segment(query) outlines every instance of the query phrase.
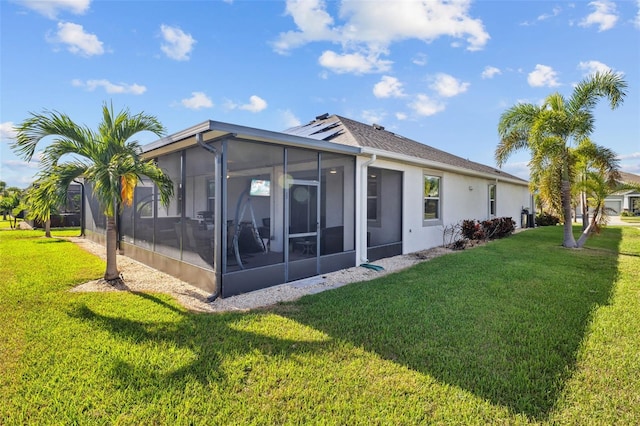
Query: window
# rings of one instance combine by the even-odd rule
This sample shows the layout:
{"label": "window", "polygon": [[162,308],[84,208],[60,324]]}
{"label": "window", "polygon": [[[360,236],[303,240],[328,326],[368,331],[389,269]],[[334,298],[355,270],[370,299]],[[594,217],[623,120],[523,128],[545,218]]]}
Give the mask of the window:
{"label": "window", "polygon": [[369,168],[367,179],[367,219],[370,225],[379,226],[380,220],[380,200],[381,170],[374,168]]}
{"label": "window", "polygon": [[490,184],[488,188],[489,213],[490,217],[495,217],[496,215],[496,184]]}
{"label": "window", "polygon": [[424,175],[424,202],[423,219],[426,221],[436,220],[440,219],[440,184],[441,178],[437,176]]}

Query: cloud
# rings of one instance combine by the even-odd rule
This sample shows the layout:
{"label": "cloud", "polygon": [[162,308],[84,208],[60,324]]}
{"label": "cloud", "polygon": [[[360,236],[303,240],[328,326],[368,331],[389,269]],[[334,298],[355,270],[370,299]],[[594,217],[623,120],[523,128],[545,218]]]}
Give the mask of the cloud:
{"label": "cloud", "polygon": [[325,52],[320,64],[341,72],[385,72],[392,62],[379,60],[380,55],[388,54],[388,47],[393,43],[411,39],[417,39],[429,43],[441,37],[450,37],[456,40],[464,40],[468,50],[481,50],[490,38],[481,20],[472,18],[469,14],[470,1],[404,1],[400,2],[380,1],[361,1],[343,0],[339,3],[337,16],[342,20],[339,24],[327,10],[326,3],[322,0],[287,0],[285,13],[292,17],[297,29],[280,34],[272,44],[275,51],[283,55],[303,45],[314,42],[340,43],[343,49],[341,53]]}
{"label": "cloud", "polygon": [[562,9],[558,6],[554,6],[551,13],[545,13],[538,16],[535,20],[536,21],[526,21],[521,23],[520,25],[525,26],[530,26],[535,24],[538,22],[540,22],[548,20],[558,16],[562,11]]}
{"label": "cloud", "polygon": [[490,79],[494,77],[496,75],[502,74],[502,72],[499,68],[491,66],[486,66],[483,71],[481,75],[482,79]]}
{"label": "cloud", "polygon": [[631,173],[640,174],[640,152],[632,152],[634,153],[624,154],[618,155],[617,157],[620,161],[620,170]]}
{"label": "cloud", "polygon": [[196,41],[190,34],[187,34],[177,27],[173,27],[162,24],[161,29],[162,37],[165,42],[161,44],[161,50],[171,59],[179,61],[185,61],[190,59],[189,56]]}
{"label": "cloud", "polygon": [[599,0],[588,3],[592,7],[596,10],[590,14],[579,23],[580,26],[587,27],[597,24],[599,33],[613,28],[617,24],[618,17],[615,3],[609,0]]}
{"label": "cloud", "polygon": [[255,113],[260,112],[267,108],[268,105],[267,102],[258,96],[252,95],[249,100],[249,103],[241,105],[239,105],[231,101],[227,101],[224,106],[228,109],[239,109],[249,111]]}
{"label": "cloud", "polygon": [[419,115],[424,116],[430,116],[442,111],[445,109],[445,105],[443,103],[431,98],[425,94],[418,94],[414,102],[410,103],[409,106],[413,111]]}
{"label": "cloud", "polygon": [[635,18],[633,22],[635,27],[639,29],[640,29],[640,0],[637,0],[636,5],[637,3],[638,11]]}
{"label": "cloud", "polygon": [[508,173],[516,176],[521,178],[525,180],[529,180],[530,176],[530,172],[529,168],[528,161],[526,162],[509,162],[504,164],[500,169]]}
{"label": "cloud", "polygon": [[373,90],[373,94],[378,98],[388,98],[393,97],[397,98],[405,96],[403,91],[402,84],[397,78],[389,76],[383,76],[380,82],[375,84]]}
{"label": "cloud", "polygon": [[201,92],[191,92],[192,96],[190,98],[186,98],[181,100],[181,104],[185,107],[189,109],[197,110],[203,108],[209,108],[213,107],[213,102],[205,93]]}
{"label": "cloud", "polygon": [[287,109],[287,110],[280,111],[281,116],[284,123],[284,128],[287,129],[294,127],[300,126],[302,124],[300,120],[294,114],[291,110]]}
{"label": "cloud", "polygon": [[365,122],[373,124],[375,123],[377,124],[381,123],[386,115],[386,113],[380,111],[370,110],[366,110],[362,111],[361,115]]}
{"label": "cloud", "polygon": [[104,88],[105,92],[111,94],[129,94],[140,95],[146,92],[146,87],[141,85],[135,84],[120,83],[118,84],[112,83],[106,79],[92,80],[88,80],[84,82],[78,79],[72,80],[72,85],[76,87],[82,87],[89,91],[93,91],[100,87]]}
{"label": "cloud", "polygon": [[605,64],[595,60],[590,60],[592,61],[581,62],[578,64],[578,68],[585,71],[584,76],[594,74],[597,72],[607,72],[613,70]]}
{"label": "cloud", "polygon": [[461,82],[452,76],[444,73],[437,73],[433,78],[433,82],[428,86],[437,92],[440,96],[445,97],[451,97],[456,96],[466,91],[471,84],[467,82]]}
{"label": "cloud", "polygon": [[8,140],[12,141],[16,138],[17,134],[16,130],[14,126],[14,122],[8,121],[6,122],[0,123],[0,140]]}
{"label": "cloud", "polygon": [[54,37],[49,38],[49,42],[67,44],[67,50],[74,54],[78,54],[84,56],[102,55],[104,52],[103,44],[96,35],[85,32],[83,26],[78,24],[67,22],[60,22],[57,24],[58,30]]}
{"label": "cloud", "polygon": [[426,54],[422,53],[418,53],[413,57],[412,62],[416,65],[421,66],[425,66],[428,62],[428,58]]}
{"label": "cloud", "polygon": [[320,65],[337,73],[347,73],[360,74],[376,72],[383,72],[389,70],[392,62],[379,59],[378,55],[370,55],[366,57],[359,53],[343,54],[338,54],[332,51],[325,51],[319,58]]}
{"label": "cloud", "polygon": [[402,121],[407,119],[408,117],[406,113],[400,112],[396,112],[395,115],[396,119]]}
{"label": "cloud", "polygon": [[91,0],[23,0],[19,3],[51,19],[56,19],[59,13],[63,11],[68,11],[74,14],[84,14],[89,8]]}
{"label": "cloud", "polygon": [[556,87],[560,85],[557,79],[557,73],[550,67],[545,65],[537,64],[534,71],[529,74],[527,80],[530,86],[535,87]]}

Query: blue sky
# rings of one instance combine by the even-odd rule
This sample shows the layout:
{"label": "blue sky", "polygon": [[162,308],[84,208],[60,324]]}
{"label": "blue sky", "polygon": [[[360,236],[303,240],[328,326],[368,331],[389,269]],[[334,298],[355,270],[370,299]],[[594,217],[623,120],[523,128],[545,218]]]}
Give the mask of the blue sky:
{"label": "blue sky", "polygon": [[[277,131],[307,122],[322,113],[338,114],[367,123],[376,123],[406,137],[488,165],[495,165],[493,154],[498,141],[497,125],[501,112],[518,102],[537,103],[556,90],[569,97],[574,84],[596,70],[612,69],[623,74],[629,85],[624,106],[612,112],[603,101],[596,110],[596,130],[591,139],[618,152],[623,170],[640,174],[640,1],[423,1],[245,1],[200,1],[0,0],[0,178],[10,186],[27,187],[38,170],[37,158],[28,165],[10,151],[15,126],[31,113],[49,109],[66,113],[77,122],[96,128],[103,102],[113,102],[114,108],[154,114],[173,133],[209,119]],[[514,156],[502,169],[526,178],[528,155],[524,152]],[[154,140],[153,135],[141,134],[138,140],[144,143]]]}

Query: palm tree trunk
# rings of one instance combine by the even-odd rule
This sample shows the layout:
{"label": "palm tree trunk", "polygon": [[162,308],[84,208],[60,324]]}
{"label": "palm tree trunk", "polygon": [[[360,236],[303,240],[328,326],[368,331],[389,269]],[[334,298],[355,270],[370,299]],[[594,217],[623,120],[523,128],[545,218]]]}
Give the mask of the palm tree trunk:
{"label": "palm tree trunk", "polygon": [[106,237],[106,257],[107,261],[106,270],[104,277],[105,281],[114,282],[120,280],[120,275],[117,266],[116,246],[117,240],[117,235],[115,222],[115,218],[112,216],[107,216]]}
{"label": "palm tree trunk", "polygon": [[564,235],[563,246],[567,248],[576,248],[576,243],[572,229],[572,220],[571,193],[571,189],[569,180],[563,177],[562,182],[562,189],[561,193],[564,218]]}
{"label": "palm tree trunk", "polygon": [[52,238],[51,231],[51,222],[50,218],[45,221],[45,237],[48,238]]}

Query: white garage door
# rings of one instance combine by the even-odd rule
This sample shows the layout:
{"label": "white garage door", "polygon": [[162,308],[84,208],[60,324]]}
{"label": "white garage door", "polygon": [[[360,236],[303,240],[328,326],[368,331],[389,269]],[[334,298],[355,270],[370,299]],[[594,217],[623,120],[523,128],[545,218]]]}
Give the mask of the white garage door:
{"label": "white garage door", "polygon": [[609,200],[605,201],[605,207],[609,209],[612,209],[614,211],[608,210],[608,214],[615,215],[619,215],[622,209],[622,201],[620,200]]}

